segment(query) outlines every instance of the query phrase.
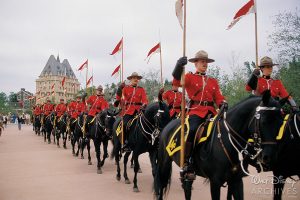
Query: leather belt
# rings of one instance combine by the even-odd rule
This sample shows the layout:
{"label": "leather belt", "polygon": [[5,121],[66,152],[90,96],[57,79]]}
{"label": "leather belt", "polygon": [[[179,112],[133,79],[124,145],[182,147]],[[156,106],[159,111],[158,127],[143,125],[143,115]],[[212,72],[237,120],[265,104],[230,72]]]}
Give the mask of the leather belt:
{"label": "leather belt", "polygon": [[142,103],[134,103],[136,102],[128,103],[128,102],[124,105],[142,105]]}
{"label": "leather belt", "polygon": [[198,101],[191,100],[191,105],[190,103],[191,106],[194,105],[209,106],[214,106],[214,102],[208,101],[200,101],[202,102]]}

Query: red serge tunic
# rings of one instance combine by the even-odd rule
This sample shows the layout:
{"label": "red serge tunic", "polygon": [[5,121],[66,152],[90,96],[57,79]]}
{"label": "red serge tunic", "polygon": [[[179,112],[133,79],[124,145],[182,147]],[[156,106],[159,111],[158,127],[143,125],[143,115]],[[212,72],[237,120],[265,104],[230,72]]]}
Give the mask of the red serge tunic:
{"label": "red serge tunic", "polygon": [[[187,114],[190,115],[196,115],[202,118],[204,118],[210,110],[213,114],[216,114],[216,111],[214,105],[213,107],[214,102],[218,107],[225,99],[220,90],[217,80],[208,76],[190,72],[185,75],[185,88],[187,92],[189,99],[195,102],[190,107]],[[176,80],[174,77],[173,82],[174,85],[179,87],[180,85],[180,80]]]}
{"label": "red serge tunic", "polygon": [[61,103],[57,105],[55,109],[56,113],[57,111],[57,116],[60,117],[61,116],[66,112],[67,108],[65,104],[63,103]]}
{"label": "red serge tunic", "polygon": [[[137,86],[136,87],[132,86],[125,86],[122,91],[123,95],[123,99],[122,99],[125,106],[125,112],[123,113],[124,115],[128,114],[129,115],[133,115],[135,111],[139,111],[142,104],[148,104],[148,102],[145,90],[144,89],[144,88]],[[121,100],[121,96],[117,95],[116,98],[116,99],[120,101]]]}
{"label": "red serge tunic", "polygon": [[50,103],[46,103],[43,108],[44,112],[45,115],[49,115],[54,109],[54,105]]}
{"label": "red serge tunic", "polygon": [[105,99],[101,96],[92,95],[92,97],[91,95],[87,101],[87,103],[91,105],[91,107],[89,111],[88,115],[93,116],[93,117],[97,115],[96,114],[109,107],[109,105]]}
{"label": "red serge tunic", "polygon": [[[274,97],[279,97],[284,98],[288,96],[290,96],[289,95],[285,88],[280,80],[275,80],[271,78],[258,77],[257,87],[255,91],[256,95],[262,95],[264,91],[269,89],[271,92],[271,96]],[[248,85],[246,85],[246,90],[248,91],[252,91],[252,88]]]}
{"label": "red serge tunic", "polygon": [[170,116],[173,117],[175,113],[180,113],[181,104],[182,98],[182,93],[178,91],[169,90],[162,94],[163,101],[164,100],[166,100],[168,105],[171,106],[172,106],[170,110]]}

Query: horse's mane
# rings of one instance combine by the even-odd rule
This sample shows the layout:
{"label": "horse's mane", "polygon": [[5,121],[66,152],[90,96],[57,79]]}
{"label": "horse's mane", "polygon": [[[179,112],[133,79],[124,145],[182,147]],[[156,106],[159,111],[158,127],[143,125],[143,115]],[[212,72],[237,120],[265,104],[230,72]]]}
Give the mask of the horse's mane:
{"label": "horse's mane", "polygon": [[260,96],[256,96],[251,94],[252,95],[250,95],[237,103],[230,108],[230,110],[234,110],[238,108],[238,109],[246,103],[244,102],[247,102],[251,100],[261,100],[261,97]]}

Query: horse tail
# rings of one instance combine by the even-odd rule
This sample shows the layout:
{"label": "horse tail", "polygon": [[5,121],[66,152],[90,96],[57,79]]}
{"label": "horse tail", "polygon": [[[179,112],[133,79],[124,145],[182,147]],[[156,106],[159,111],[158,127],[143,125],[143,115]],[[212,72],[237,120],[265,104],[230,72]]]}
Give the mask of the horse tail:
{"label": "horse tail", "polygon": [[171,185],[172,165],[172,161],[165,151],[162,151],[160,148],[159,152],[162,155],[158,156],[158,161],[157,170],[155,174],[153,189],[154,191],[154,195],[155,195],[157,199],[162,199],[162,197],[167,195],[169,191]]}

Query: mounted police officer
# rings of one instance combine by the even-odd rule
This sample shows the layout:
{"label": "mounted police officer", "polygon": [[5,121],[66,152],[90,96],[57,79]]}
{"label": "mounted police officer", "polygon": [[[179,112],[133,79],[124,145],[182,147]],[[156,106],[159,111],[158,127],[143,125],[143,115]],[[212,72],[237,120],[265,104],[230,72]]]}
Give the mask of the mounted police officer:
{"label": "mounted police officer", "polygon": [[161,99],[167,102],[168,106],[169,106],[170,114],[171,119],[175,119],[179,114],[181,110],[182,93],[179,91],[178,90],[178,86],[175,86],[173,83],[172,85],[172,89],[165,92],[164,93],[164,88],[161,89],[159,93],[159,99]]}
{"label": "mounted police officer", "polygon": [[[185,161],[184,166],[181,172],[181,176],[187,178],[185,179],[194,180],[195,178],[195,173],[192,167],[192,159],[191,161],[194,140],[196,132],[200,124],[204,122],[209,115],[213,115],[217,114],[216,110],[214,106],[218,106],[219,108],[223,105],[224,107],[228,107],[227,103],[219,88],[218,81],[215,79],[206,75],[208,64],[214,62],[214,60],[208,57],[207,52],[201,50],[196,53],[194,58],[189,59],[189,62],[194,63],[196,70],[194,73],[190,72],[185,75],[185,88],[188,96],[190,100],[189,106],[187,112],[190,129],[185,146]],[[183,57],[178,60],[174,70],[172,74],[174,78],[173,81],[173,85],[179,87],[180,85],[181,76],[184,67],[187,63],[187,57]]]}
{"label": "mounted police officer", "polygon": [[56,125],[57,123],[67,110],[67,107],[64,102],[64,99],[60,99],[60,102],[57,106],[56,104],[55,110],[57,118],[56,119]]}
{"label": "mounted police officer", "polygon": [[90,96],[88,100],[87,99],[87,103],[90,107],[88,114],[87,119],[86,127],[88,132],[89,132],[90,126],[93,122],[93,120],[98,113],[105,109],[109,107],[109,106],[108,102],[104,99],[103,88],[101,85],[99,85],[96,90],[96,95],[94,95]]}
{"label": "mounted police officer", "polygon": [[[271,96],[275,98],[277,97],[281,98],[285,98],[288,97],[289,102],[292,107],[292,111],[296,112],[300,110],[299,109],[296,104],[294,100],[288,93],[282,83],[281,80],[271,78],[273,67],[274,66],[279,65],[274,63],[270,57],[264,56],[266,57],[261,58],[259,68],[256,68],[253,72],[247,83],[246,88],[247,91],[252,91],[256,95],[262,95],[265,90],[270,90],[271,92]],[[262,77],[261,75],[262,72]]]}
{"label": "mounted police officer", "polygon": [[45,113],[42,113],[46,116],[45,117],[49,115],[49,113],[50,115],[53,110],[54,112],[54,106],[51,102],[50,99],[47,98],[47,102],[45,103],[43,107],[43,112]]}
{"label": "mounted police officer", "polygon": [[124,140],[124,145],[122,148],[124,152],[130,152],[131,150],[128,145],[128,136],[126,128],[129,121],[134,118],[134,117],[140,110],[141,109],[145,109],[148,103],[147,96],[145,91],[143,87],[138,86],[138,82],[143,78],[136,72],[134,72],[129,76],[127,78],[130,82],[129,86],[124,84],[126,83],[122,83],[119,87],[117,91],[116,100],[114,104],[115,108],[116,106],[117,108],[121,101],[122,108],[123,107],[124,107],[122,111],[123,119],[123,131],[125,142]]}

